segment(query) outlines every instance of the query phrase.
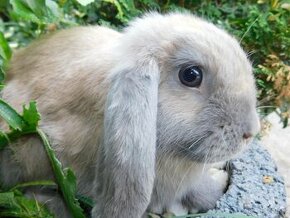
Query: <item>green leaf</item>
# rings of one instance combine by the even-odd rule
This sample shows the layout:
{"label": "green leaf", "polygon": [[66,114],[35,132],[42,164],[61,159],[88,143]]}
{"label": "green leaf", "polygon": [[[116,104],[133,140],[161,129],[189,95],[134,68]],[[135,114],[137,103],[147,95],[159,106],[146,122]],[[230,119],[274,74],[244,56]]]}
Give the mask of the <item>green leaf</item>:
{"label": "green leaf", "polygon": [[47,13],[48,21],[53,22],[55,22],[61,15],[59,6],[55,1],[51,0],[46,0]]}
{"label": "green leaf", "polygon": [[0,152],[9,142],[9,138],[8,137],[4,132],[0,131]]}
{"label": "green leaf", "polygon": [[95,204],[96,203],[92,200],[94,199],[89,198],[89,197],[77,194],[76,196],[78,200],[81,204],[83,206],[87,208],[93,208]]}
{"label": "green leaf", "polygon": [[[0,65],[0,84],[2,85],[4,81],[5,77],[5,73],[2,67]],[[1,91],[1,87],[0,89]]]}
{"label": "green leaf", "polygon": [[41,21],[34,13],[28,5],[22,0],[10,0],[10,4],[12,5],[13,9],[13,14],[15,14],[18,18],[23,19],[27,21],[31,21],[37,23],[41,23]]}
{"label": "green leaf", "polygon": [[31,21],[39,24],[44,23],[50,23],[55,21],[59,15],[58,9],[58,5],[54,2],[51,0],[10,0],[10,4],[12,5],[13,9],[12,13],[17,17],[21,19],[23,19],[27,21]]}
{"label": "green leaf", "polygon": [[27,109],[24,105],[23,108],[23,116],[22,116],[16,112],[13,108],[0,98],[0,115],[8,124],[12,130],[13,131],[11,131],[7,133],[0,132],[0,150],[2,150],[9,142],[17,139],[22,136],[27,134],[36,133],[37,126],[40,119],[40,116],[37,110],[35,102],[30,102],[29,106]]}
{"label": "green leaf", "polygon": [[15,204],[14,197],[14,193],[12,192],[7,192],[5,193],[0,193],[0,207],[9,207],[11,205]]}
{"label": "green leaf", "polygon": [[0,9],[3,9],[1,8],[5,9],[6,8],[8,4],[8,0],[1,0],[0,3]]}
{"label": "green leaf", "polygon": [[0,115],[9,125],[13,130],[17,130],[21,131],[25,126],[25,123],[21,116],[9,105],[1,99],[0,100]]}
{"label": "green leaf", "polygon": [[93,0],[77,0],[77,2],[84,6],[86,6],[91,3],[95,1]]}
{"label": "green leaf", "polygon": [[29,106],[27,109],[24,105],[23,108],[23,116],[22,114],[23,119],[26,123],[28,126],[24,128],[28,128],[30,130],[36,130],[38,123],[40,119],[40,115],[37,110],[36,106],[36,102],[32,101],[33,102],[30,102]]}
{"label": "green leaf", "polygon": [[62,171],[64,171],[65,178],[67,181],[67,189],[69,192],[74,194],[75,196],[76,194],[76,177],[73,172],[70,168],[66,168]]}
{"label": "green leaf", "polygon": [[116,7],[118,11],[117,18],[121,20],[122,21],[127,22],[127,18],[126,20],[124,12],[122,5],[118,2],[120,1],[112,0],[104,0],[102,1],[110,3],[112,4]]}
{"label": "green leaf", "polygon": [[22,193],[18,191],[14,191],[16,192],[8,192],[0,193],[0,217],[8,217],[29,218],[53,218],[53,217],[50,213],[44,206],[45,205],[40,204],[35,200],[24,197]]}
{"label": "green leaf", "polygon": [[14,191],[16,189],[28,187],[35,186],[54,186],[58,185],[54,182],[49,180],[42,180],[38,181],[34,181],[23,183],[18,184],[10,189],[10,191]]}
{"label": "green leaf", "polygon": [[136,10],[134,3],[134,1],[132,0],[119,0],[119,1],[124,7],[127,11]]}
{"label": "green leaf", "polygon": [[62,166],[59,160],[57,159],[55,154],[50,145],[46,135],[45,134],[42,130],[38,129],[37,130],[37,131],[42,140],[51,165],[53,170],[56,182],[58,185],[59,189],[61,192],[65,202],[66,202],[66,205],[70,211],[72,216],[76,218],[85,218],[85,216],[82,209],[79,204],[76,198],[76,178],[73,172],[69,169],[62,170]]}
{"label": "green leaf", "polygon": [[[43,12],[43,9],[46,7],[45,0],[22,0],[23,4],[27,6],[33,11],[35,15],[39,17],[42,16]],[[17,1],[20,2],[19,0]]]}
{"label": "green leaf", "polygon": [[12,53],[10,48],[2,32],[0,32],[0,55],[4,60],[4,62],[8,61],[11,57]]}

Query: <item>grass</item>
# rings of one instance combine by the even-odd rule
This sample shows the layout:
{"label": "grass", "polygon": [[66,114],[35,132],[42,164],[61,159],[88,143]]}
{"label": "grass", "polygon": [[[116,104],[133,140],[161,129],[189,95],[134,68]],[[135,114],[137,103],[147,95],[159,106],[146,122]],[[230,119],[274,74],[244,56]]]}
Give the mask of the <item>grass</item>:
{"label": "grass", "polygon": [[[7,192],[2,195],[3,198],[16,199],[15,192],[19,193],[18,189],[30,186],[41,185],[57,185],[58,189],[64,200],[68,209],[74,217],[79,218],[85,218],[83,210],[80,206],[78,201],[76,198],[76,178],[72,170],[68,168],[63,169],[60,161],[56,157],[55,153],[52,149],[47,137],[43,131],[38,127],[38,123],[40,119],[40,115],[37,110],[35,102],[30,102],[28,109],[24,106],[22,115],[18,114],[11,106],[2,100],[0,100],[0,115],[8,124],[11,130],[9,132],[5,133],[2,132],[0,138],[1,145],[0,146],[2,149],[10,143],[22,136],[28,134],[33,134],[37,135],[42,139],[43,145],[53,170],[54,176],[56,183],[48,181],[39,181],[31,182],[20,184],[14,187]],[[1,205],[7,209],[9,213],[13,212],[13,208],[8,208]],[[38,207],[34,207],[30,209],[38,209]],[[21,197],[22,201],[24,198],[22,195]],[[34,201],[30,204],[37,202],[38,201]],[[29,205],[26,201],[25,205]]]}

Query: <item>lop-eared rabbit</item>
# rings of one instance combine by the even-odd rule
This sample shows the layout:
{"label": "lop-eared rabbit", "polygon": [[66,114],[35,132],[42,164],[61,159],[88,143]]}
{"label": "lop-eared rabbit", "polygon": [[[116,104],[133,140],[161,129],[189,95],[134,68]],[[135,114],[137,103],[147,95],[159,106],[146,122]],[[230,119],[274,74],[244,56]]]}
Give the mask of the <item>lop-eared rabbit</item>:
{"label": "lop-eared rabbit", "polygon": [[[23,104],[33,100],[37,102],[42,118],[40,126],[49,137],[57,156],[66,167],[71,167],[77,175],[77,185],[78,193],[92,197],[96,203],[92,212],[92,218],[136,218],[145,217],[146,211],[162,214],[168,211],[180,216],[195,211],[205,211],[213,207],[225,190],[227,177],[225,173],[211,173],[212,164],[229,159],[243,150],[259,129],[259,123],[256,111],[256,92],[252,68],[245,53],[236,40],[223,30],[204,20],[189,14],[173,13],[162,15],[155,13],[150,13],[135,20],[121,32],[98,26],[79,27],[58,31],[47,36],[16,52],[13,56],[7,77],[7,84],[2,93],[3,98],[20,112]],[[9,186],[26,181],[54,179],[52,170],[41,142],[36,136],[26,136],[11,144],[0,154],[0,177],[4,185]],[[34,197],[43,202],[60,218],[71,217],[60,196],[55,190],[36,188],[27,188],[26,195]]]}

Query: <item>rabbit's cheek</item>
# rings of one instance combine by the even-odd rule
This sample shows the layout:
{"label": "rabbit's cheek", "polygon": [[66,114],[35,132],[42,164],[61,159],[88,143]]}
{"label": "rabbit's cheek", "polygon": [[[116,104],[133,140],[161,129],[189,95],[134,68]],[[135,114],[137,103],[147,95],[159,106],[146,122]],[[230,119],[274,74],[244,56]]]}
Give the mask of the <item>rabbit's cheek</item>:
{"label": "rabbit's cheek", "polygon": [[[230,159],[232,156],[240,151],[242,147],[240,143],[236,142],[234,138],[228,139],[228,141],[223,140],[220,136],[213,136],[211,137],[210,137],[202,143],[199,147],[195,147],[194,150],[191,148],[193,156],[193,158],[196,160],[194,161],[210,163],[221,161],[226,159]],[[235,146],[232,145],[235,144]]]}

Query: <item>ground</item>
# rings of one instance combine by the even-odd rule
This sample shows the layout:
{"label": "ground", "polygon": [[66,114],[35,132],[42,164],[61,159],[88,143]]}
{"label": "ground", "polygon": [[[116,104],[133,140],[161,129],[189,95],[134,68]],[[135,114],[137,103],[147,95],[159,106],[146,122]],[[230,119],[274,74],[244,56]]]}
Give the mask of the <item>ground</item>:
{"label": "ground", "polygon": [[284,178],[285,180],[286,189],[287,195],[287,210],[286,217],[290,217],[290,161],[290,127],[283,129],[281,123],[279,123],[279,118],[274,112],[267,117],[267,119],[271,125],[271,126],[268,133],[264,136],[263,136],[261,140],[263,145],[267,148],[270,153],[278,166],[278,170]]}

